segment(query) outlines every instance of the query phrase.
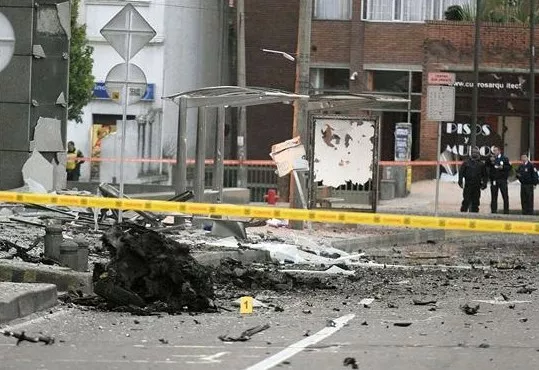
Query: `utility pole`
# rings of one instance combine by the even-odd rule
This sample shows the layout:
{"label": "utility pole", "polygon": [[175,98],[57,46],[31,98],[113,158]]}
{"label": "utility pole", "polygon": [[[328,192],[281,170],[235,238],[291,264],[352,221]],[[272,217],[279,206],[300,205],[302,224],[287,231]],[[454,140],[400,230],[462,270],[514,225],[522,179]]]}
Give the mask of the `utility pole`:
{"label": "utility pole", "polygon": [[[244,0],[237,0],[236,18],[237,24],[237,85],[240,87],[246,87],[246,72],[245,49],[245,4]],[[238,111],[237,154],[237,159],[240,161],[237,182],[237,187],[247,187],[247,168],[244,163],[247,157],[247,130],[246,107],[239,107]]]}
{"label": "utility pole", "polygon": [[481,44],[480,39],[480,22],[481,4],[481,0],[476,0],[475,32],[474,47],[473,66],[474,82],[472,96],[472,117],[471,130],[470,145],[472,150],[476,145],[476,141],[478,114],[478,95],[479,73],[479,60]]}
{"label": "utility pole", "polygon": [[529,80],[530,78],[529,89],[530,98],[529,107],[530,111],[529,116],[530,116],[529,123],[529,152],[530,160],[534,160],[535,154],[535,0],[530,0],[530,7],[529,11],[530,23],[530,69],[530,73]]}
{"label": "utility pole", "polygon": [[[299,0],[299,9],[298,33],[295,89],[295,94],[309,95],[310,77],[310,57],[311,35],[311,29],[313,6],[313,0]],[[308,146],[308,101],[301,99],[297,99],[294,103],[293,137],[300,136],[303,145]],[[294,176],[291,176],[290,187],[290,206],[293,208],[301,208],[301,202],[299,197],[295,196],[297,185],[302,186],[303,184],[295,184]],[[303,228],[303,222],[296,222],[291,224],[293,228]]]}

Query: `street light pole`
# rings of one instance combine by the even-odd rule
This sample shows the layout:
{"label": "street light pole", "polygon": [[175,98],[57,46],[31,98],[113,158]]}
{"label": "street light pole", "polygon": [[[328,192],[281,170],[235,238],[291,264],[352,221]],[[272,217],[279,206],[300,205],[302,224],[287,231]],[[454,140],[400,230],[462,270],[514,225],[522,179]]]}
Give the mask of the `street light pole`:
{"label": "street light pole", "polygon": [[474,82],[472,96],[472,117],[471,128],[470,145],[472,150],[476,145],[476,141],[478,114],[478,95],[479,73],[479,60],[481,44],[480,41],[480,20],[481,4],[481,0],[476,0],[475,32],[474,47],[473,66]]}
{"label": "street light pole", "polygon": [[530,111],[529,116],[529,155],[531,160],[534,160],[535,154],[535,0],[530,0],[530,7],[529,11],[530,23],[530,69],[530,73],[529,80],[530,78],[529,89],[530,98],[529,107]]}

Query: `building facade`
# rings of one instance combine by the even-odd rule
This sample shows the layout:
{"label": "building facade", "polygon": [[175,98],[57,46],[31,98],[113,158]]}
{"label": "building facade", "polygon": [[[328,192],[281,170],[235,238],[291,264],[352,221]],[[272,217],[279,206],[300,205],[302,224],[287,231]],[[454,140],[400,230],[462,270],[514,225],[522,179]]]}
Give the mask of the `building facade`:
{"label": "building facade", "polygon": [[[156,32],[156,36],[135,55],[131,61],[142,69],[146,76],[147,84],[146,92],[140,101],[128,107],[127,115],[126,158],[154,159],[154,161],[128,163],[125,178],[127,182],[161,181],[169,178],[166,164],[159,162],[163,157],[171,158],[175,153],[178,112],[178,107],[174,102],[163,100],[164,96],[201,87],[220,85],[226,82],[228,74],[223,66],[227,61],[228,31],[228,3],[218,0],[139,0],[131,2]],[[87,25],[87,36],[93,49],[95,86],[92,101],[84,108],[83,123],[69,122],[67,135],[87,157],[119,157],[119,141],[116,132],[119,123],[122,119],[122,106],[111,100],[105,89],[105,80],[111,68],[124,61],[99,32],[105,24],[127,4],[125,0],[85,0],[81,3],[80,22]],[[110,162],[91,161],[82,166],[81,180],[110,181],[116,176],[119,168]],[[188,128],[188,135],[194,138],[196,130],[191,123]],[[189,151],[194,154],[194,140],[189,140]]]}
{"label": "building facade", "polygon": [[[455,122],[444,123],[442,134],[442,152],[446,154],[445,158],[460,159],[469,153],[469,134],[471,119],[472,70],[474,38],[474,24],[467,22],[444,21],[444,12],[450,6],[476,3],[469,0],[313,0],[310,67],[312,93],[347,92],[373,92],[409,98],[410,103],[406,109],[394,111],[387,110],[381,113],[381,160],[394,160],[394,129],[396,123],[409,122],[413,125],[412,160],[435,160],[441,153],[437,153],[437,123],[428,121],[426,115],[426,96],[429,72],[451,72],[456,74],[456,113]],[[501,145],[511,160],[518,160],[520,153],[529,150],[529,96],[528,92],[529,70],[529,28],[525,25],[483,23],[481,29],[482,41],[480,71],[477,143],[484,155],[488,154],[491,145]],[[247,79],[260,85],[291,89],[294,81],[294,67],[278,56],[270,56],[260,52],[262,47],[290,52],[296,50],[298,1],[275,0],[269,5],[262,1],[248,1],[246,30],[247,34]],[[289,138],[292,132],[292,111],[287,111],[278,116],[267,116],[260,110],[248,109],[249,125],[265,128],[252,131],[250,141],[267,142],[266,130],[272,130],[272,139]],[[267,159],[267,150],[271,143],[249,149],[249,157],[255,159]],[[414,179],[433,177],[436,169],[432,167],[414,170]],[[263,33],[258,31],[260,22],[267,27]]]}

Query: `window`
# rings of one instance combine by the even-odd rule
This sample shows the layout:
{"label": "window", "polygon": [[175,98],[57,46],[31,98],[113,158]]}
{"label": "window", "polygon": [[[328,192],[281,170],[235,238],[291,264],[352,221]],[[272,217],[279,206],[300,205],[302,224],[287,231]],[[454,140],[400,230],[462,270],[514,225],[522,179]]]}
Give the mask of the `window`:
{"label": "window", "polygon": [[352,13],[352,0],[315,0],[314,9],[314,19],[339,20],[350,20]]}
{"label": "window", "polygon": [[349,87],[350,73],[349,69],[341,68],[312,68],[310,72],[310,76],[311,88],[314,89],[314,93],[317,94],[333,92],[349,92]]}
{"label": "window", "polygon": [[460,5],[469,4],[473,6],[476,0],[363,0],[363,19],[377,21],[392,21],[419,22],[427,20],[431,20],[444,19],[445,10],[452,5]]}
{"label": "window", "polygon": [[389,70],[375,70],[369,72],[370,76],[371,85],[370,89],[375,92],[378,92],[385,95],[393,95],[402,97],[410,100],[409,111],[420,111],[421,107],[422,85],[422,72]]}

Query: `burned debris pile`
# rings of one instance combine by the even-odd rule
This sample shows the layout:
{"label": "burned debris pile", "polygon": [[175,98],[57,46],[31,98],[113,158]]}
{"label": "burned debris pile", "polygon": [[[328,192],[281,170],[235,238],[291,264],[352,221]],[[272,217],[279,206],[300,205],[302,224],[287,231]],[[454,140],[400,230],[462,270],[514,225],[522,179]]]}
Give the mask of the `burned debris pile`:
{"label": "burned debris pile", "polygon": [[105,265],[99,264],[95,265],[93,276],[95,293],[114,306],[141,307],[158,304],[164,312],[175,313],[183,311],[204,311],[212,309],[214,295],[211,274],[207,268],[201,265],[190,255],[188,247],[165,237],[161,234],[147,228],[128,223],[123,223],[112,228],[103,235],[103,245],[110,254],[110,262]]}

